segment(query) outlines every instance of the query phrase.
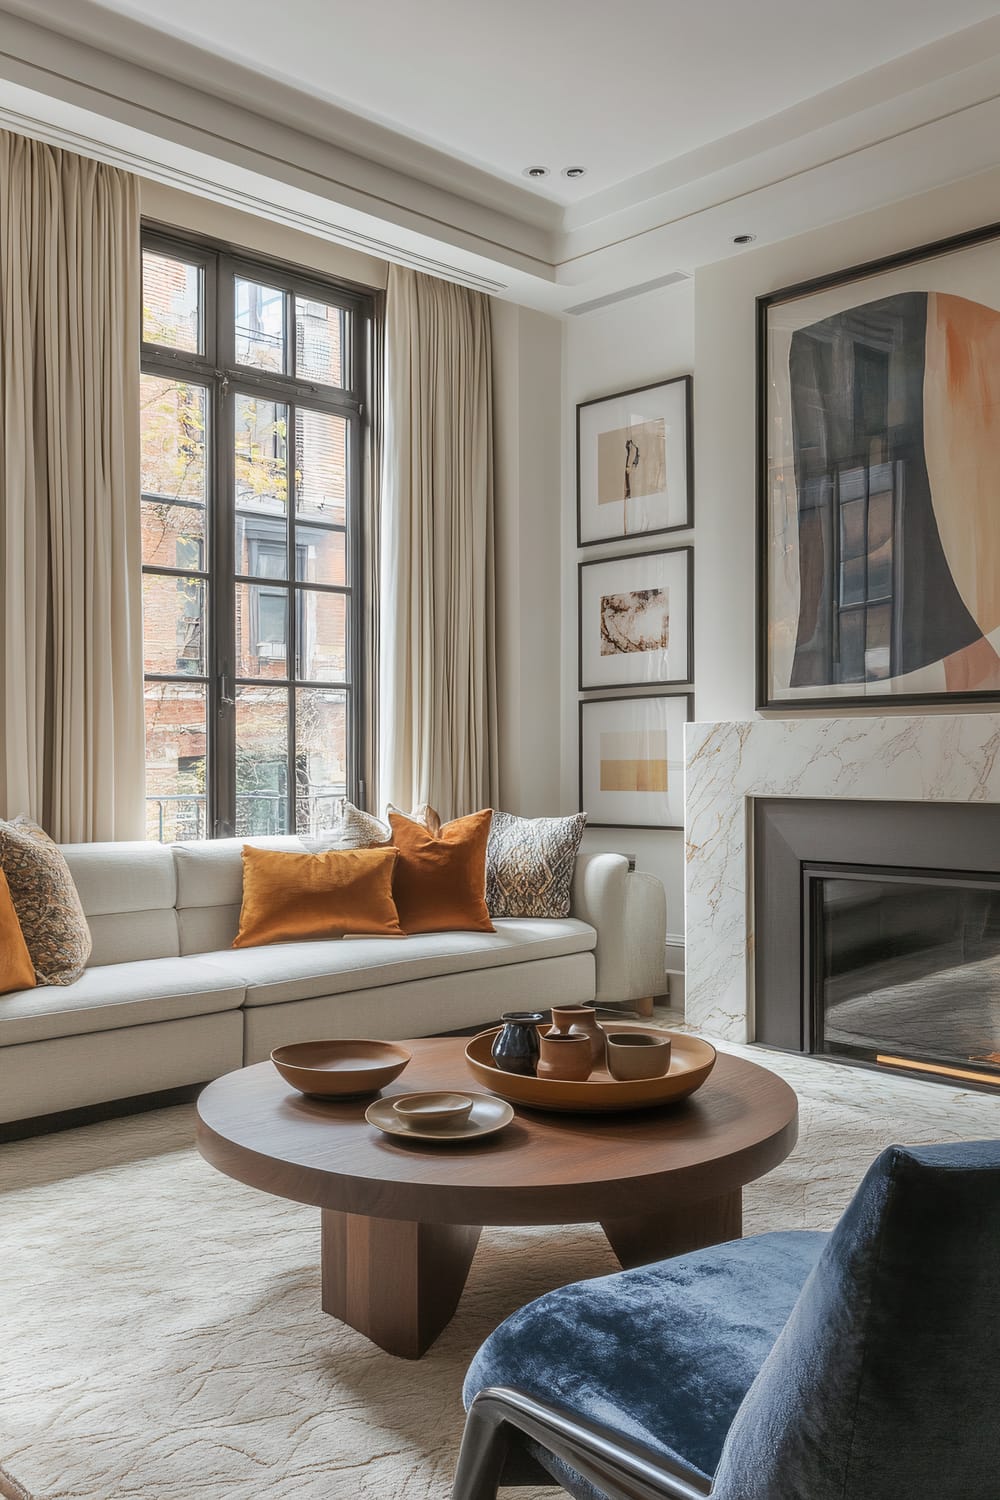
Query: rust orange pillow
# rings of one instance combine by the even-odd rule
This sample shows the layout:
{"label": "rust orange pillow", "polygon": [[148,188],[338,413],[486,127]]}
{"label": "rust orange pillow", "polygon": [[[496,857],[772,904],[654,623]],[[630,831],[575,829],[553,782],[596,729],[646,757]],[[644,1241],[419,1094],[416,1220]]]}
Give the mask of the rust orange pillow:
{"label": "rust orange pillow", "polygon": [[393,871],[399,855],[394,848],[325,851],[318,853],[267,850],[243,845],[243,895],[238,934],[232,945],[236,948],[259,946],[276,942],[341,937],[348,935],[401,936],[402,932],[392,891]]}
{"label": "rust orange pillow", "polygon": [[390,809],[388,816],[399,858],[394,877],[393,890],[402,927],[409,934],[452,930],[494,932],[485,901],[486,853],[493,810],[487,809],[447,823],[435,834],[430,828]]}
{"label": "rust orange pillow", "polygon": [[13,904],[6,875],[0,867],[0,994],[36,987],[35,969]]}

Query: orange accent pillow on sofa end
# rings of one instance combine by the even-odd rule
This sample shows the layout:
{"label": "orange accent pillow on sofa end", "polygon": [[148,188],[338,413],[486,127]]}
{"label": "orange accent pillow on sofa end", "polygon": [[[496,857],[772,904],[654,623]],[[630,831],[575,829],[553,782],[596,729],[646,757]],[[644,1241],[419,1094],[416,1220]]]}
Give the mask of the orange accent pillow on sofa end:
{"label": "orange accent pillow on sofa end", "polygon": [[445,823],[436,836],[428,828],[393,810],[388,813],[394,844],[399,851],[393,889],[401,924],[408,934],[443,931],[466,931],[495,932],[485,901],[486,851],[493,811],[488,809]]}
{"label": "orange accent pillow on sofa end", "polygon": [[343,937],[347,934],[369,936],[403,935],[392,893],[393,872],[399,855],[392,847],[307,853],[269,850],[243,845],[243,894],[239,930],[232,947],[243,948],[284,941]]}
{"label": "orange accent pillow on sofa end", "polygon": [[34,968],[13,903],[6,875],[0,867],[0,994],[36,987],[36,977]]}

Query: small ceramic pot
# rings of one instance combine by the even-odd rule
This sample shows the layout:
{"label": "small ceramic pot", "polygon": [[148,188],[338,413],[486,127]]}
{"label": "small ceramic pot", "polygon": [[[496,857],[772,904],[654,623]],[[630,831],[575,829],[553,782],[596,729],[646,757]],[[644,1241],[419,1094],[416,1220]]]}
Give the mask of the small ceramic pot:
{"label": "small ceramic pot", "polygon": [[608,1032],[607,1037],[607,1067],[612,1077],[620,1081],[626,1081],[662,1077],[669,1070],[671,1054],[671,1040],[662,1036],[639,1032]]}
{"label": "small ceramic pot", "polygon": [[493,1042],[491,1055],[496,1067],[506,1072],[534,1077],[539,1057],[539,1039],[537,1027],[545,1021],[542,1012],[511,1012],[501,1016],[502,1029]]}
{"label": "small ceramic pot", "polygon": [[466,1095],[447,1092],[426,1092],[401,1097],[393,1102],[393,1108],[398,1117],[410,1124],[434,1129],[463,1124],[468,1120],[473,1108],[473,1099]]}
{"label": "small ceramic pot", "polygon": [[585,1081],[591,1074],[593,1067],[592,1050],[589,1036],[585,1032],[573,1033],[550,1032],[540,1036],[540,1059],[537,1066],[537,1077],[566,1081]]}
{"label": "small ceramic pot", "polygon": [[590,1040],[592,1064],[596,1067],[605,1061],[605,1033],[596,1020],[596,1011],[593,1005],[577,1005],[575,1006],[553,1006],[551,1010],[552,1020],[551,1034],[584,1034]]}

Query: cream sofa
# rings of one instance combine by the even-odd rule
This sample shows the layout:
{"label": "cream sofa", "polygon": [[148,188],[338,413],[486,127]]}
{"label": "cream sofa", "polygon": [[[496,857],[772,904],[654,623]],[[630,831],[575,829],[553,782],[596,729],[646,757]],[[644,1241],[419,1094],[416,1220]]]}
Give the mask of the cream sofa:
{"label": "cream sofa", "polygon": [[[570,918],[497,920],[495,934],[449,932],[392,939],[299,942],[234,951],[242,887],[241,839],[181,844],[111,843],[62,846],[90,924],[94,945],[88,968],[77,984],[0,995],[0,1124],[203,1082],[235,1068],[267,1058],[274,1046],[298,1040],[359,1036],[396,1038],[449,1031],[491,1022],[503,1011],[582,1001],[627,1002],[663,991],[666,906],[661,882],[630,871],[624,855],[581,855],[575,874]],[[251,839],[268,848],[303,849],[298,838]]]}

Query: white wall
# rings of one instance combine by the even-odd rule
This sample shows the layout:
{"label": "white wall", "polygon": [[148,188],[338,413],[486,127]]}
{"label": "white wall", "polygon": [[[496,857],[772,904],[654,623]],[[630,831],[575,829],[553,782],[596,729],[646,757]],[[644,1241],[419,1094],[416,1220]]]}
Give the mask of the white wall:
{"label": "white wall", "polygon": [[496,487],[497,659],[500,754],[501,807],[525,816],[553,815],[561,804],[559,722],[561,609],[560,588],[560,429],[561,323],[553,317],[504,302],[492,302]]}
{"label": "white wall", "polygon": [[[595,313],[564,321],[563,332],[562,565],[562,645],[561,649],[562,755],[561,800],[563,811],[578,808],[577,562],[638,550],[635,538],[579,551],[576,545],[576,466],[575,443],[576,403],[694,370],[694,284],[688,281],[610,306]],[[583,846],[589,850],[614,850],[635,854],[638,868],[655,873],[666,884],[669,934],[679,936],[683,933],[683,834],[679,831],[588,829]],[[656,540],[677,546],[695,539],[695,532],[680,532]],[[698,383],[695,379],[695,409],[698,402]]]}
{"label": "white wall", "polygon": [[164,224],[212,237],[238,248],[248,249],[312,269],[323,274],[374,289],[385,289],[388,269],[386,261],[289,227],[280,223],[142,178],[141,185],[141,211],[144,217]]}
{"label": "white wall", "polygon": [[[754,718],[755,388],[755,297],[813,277],[834,272],[1000,219],[1000,172],[990,172],[831,226],[700,269],[695,278],[695,423],[697,544],[695,550],[696,714],[701,721]],[[882,715],[893,710],[885,699],[881,699],[868,711]]]}

